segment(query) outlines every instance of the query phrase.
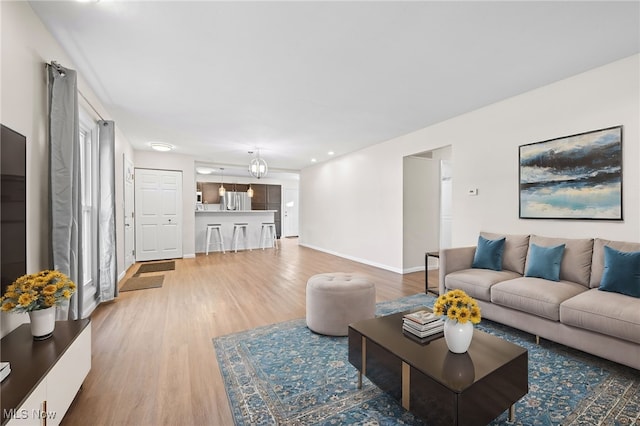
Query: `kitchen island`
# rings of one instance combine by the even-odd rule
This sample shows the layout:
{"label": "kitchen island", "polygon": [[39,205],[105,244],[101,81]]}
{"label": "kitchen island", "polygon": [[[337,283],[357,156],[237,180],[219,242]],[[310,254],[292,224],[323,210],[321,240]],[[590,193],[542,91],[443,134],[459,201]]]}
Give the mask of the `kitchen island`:
{"label": "kitchen island", "polygon": [[[226,251],[231,251],[233,230],[235,223],[248,223],[247,232],[248,245],[250,249],[256,249],[260,248],[260,240],[262,225],[265,222],[274,222],[274,218],[275,210],[195,210],[195,245],[196,253],[205,253],[206,249],[206,232],[208,224],[221,224],[224,246]],[[217,244],[217,235],[213,234],[211,239],[210,252],[219,250]],[[238,248],[245,250],[242,232],[238,239]],[[272,247],[272,241],[266,241],[266,247]]]}

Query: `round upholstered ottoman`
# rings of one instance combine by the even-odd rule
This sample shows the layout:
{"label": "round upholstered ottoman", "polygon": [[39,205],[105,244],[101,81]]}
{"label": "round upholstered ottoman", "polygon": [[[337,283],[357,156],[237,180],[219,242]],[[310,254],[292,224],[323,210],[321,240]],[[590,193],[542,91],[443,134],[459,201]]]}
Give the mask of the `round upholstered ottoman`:
{"label": "round upholstered ottoman", "polygon": [[326,273],[312,276],[307,282],[306,293],[306,322],[309,329],[320,334],[336,336],[348,336],[348,325],[354,322],[375,317],[375,284],[365,276],[349,273]]}

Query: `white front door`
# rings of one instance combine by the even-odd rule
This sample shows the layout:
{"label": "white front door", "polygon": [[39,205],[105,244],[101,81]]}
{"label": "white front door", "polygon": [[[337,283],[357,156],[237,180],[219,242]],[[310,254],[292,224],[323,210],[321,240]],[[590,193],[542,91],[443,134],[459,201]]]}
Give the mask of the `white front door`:
{"label": "white front door", "polygon": [[298,202],[299,194],[298,189],[285,189],[284,204],[284,224],[283,236],[286,237],[299,236],[299,211]]}
{"label": "white front door", "polygon": [[135,253],[136,261],[142,261],[178,258],[182,257],[182,172],[175,171],[144,169],[135,168],[135,244],[136,248]]}
{"label": "white front door", "polygon": [[134,239],[135,220],[134,215],[134,167],[132,162],[124,155],[124,240],[124,259],[125,263],[124,268],[125,272],[135,261],[134,250],[135,250]]}

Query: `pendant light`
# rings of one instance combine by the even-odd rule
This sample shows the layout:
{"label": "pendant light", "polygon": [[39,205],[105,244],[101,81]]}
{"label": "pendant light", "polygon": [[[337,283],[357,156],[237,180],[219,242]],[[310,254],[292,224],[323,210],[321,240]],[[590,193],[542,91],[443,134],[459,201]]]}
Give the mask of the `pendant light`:
{"label": "pendant light", "polygon": [[[267,175],[268,167],[266,161],[260,157],[260,153],[259,149],[258,149],[255,157],[250,161],[249,168],[249,173],[254,177],[259,179]],[[252,154],[251,150],[249,153]]]}
{"label": "pendant light", "polygon": [[223,185],[224,177],[224,168],[220,168],[221,172],[221,179],[222,181],[218,191],[220,197],[224,196],[226,192],[226,190]]}

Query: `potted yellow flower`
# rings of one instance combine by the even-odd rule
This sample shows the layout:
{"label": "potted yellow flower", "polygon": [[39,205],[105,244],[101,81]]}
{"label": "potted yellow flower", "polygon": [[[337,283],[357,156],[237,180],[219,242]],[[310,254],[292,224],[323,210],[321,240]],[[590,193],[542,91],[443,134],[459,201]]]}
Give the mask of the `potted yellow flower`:
{"label": "potted yellow flower", "polygon": [[456,289],[439,296],[434,305],[434,313],[439,316],[446,316],[444,331],[444,336],[450,351],[456,353],[463,353],[467,351],[472,339],[473,333],[473,324],[479,323],[481,319],[481,311],[476,301],[462,290]]}
{"label": "potted yellow flower", "polygon": [[64,274],[55,270],[44,270],[38,273],[21,276],[15,282],[8,286],[4,295],[0,300],[0,310],[7,312],[28,312],[30,317],[32,334],[36,340],[42,340],[51,336],[55,325],[55,307],[71,297],[76,290],[76,285]]}

